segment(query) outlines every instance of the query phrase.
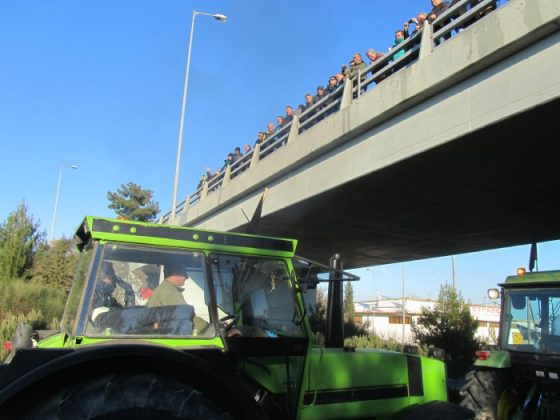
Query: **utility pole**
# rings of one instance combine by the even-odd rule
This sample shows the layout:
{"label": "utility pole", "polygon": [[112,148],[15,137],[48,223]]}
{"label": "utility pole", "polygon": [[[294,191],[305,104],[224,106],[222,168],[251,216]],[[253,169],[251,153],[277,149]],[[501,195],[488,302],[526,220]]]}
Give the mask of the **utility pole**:
{"label": "utility pole", "polygon": [[452,286],[454,291],[456,289],[455,272],[455,257],[456,256],[452,255]]}
{"label": "utility pole", "polygon": [[405,341],[405,319],[406,321],[405,312],[405,265],[403,262],[402,267],[402,342],[404,345]]}

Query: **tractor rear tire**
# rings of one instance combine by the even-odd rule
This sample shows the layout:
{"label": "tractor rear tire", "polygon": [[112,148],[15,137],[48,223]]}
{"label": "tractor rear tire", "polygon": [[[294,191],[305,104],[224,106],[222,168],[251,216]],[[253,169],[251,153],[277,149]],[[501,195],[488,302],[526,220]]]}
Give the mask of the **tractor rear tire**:
{"label": "tractor rear tire", "polygon": [[35,406],[26,418],[59,420],[66,419],[180,419],[233,419],[231,415],[225,412],[203,393],[191,386],[172,377],[151,372],[135,372],[131,373],[106,373],[68,386],[47,396]]}
{"label": "tractor rear tire", "polygon": [[495,420],[497,417],[497,409],[500,398],[507,385],[508,371],[500,369],[474,369],[467,373],[466,378],[467,382],[459,391],[462,398],[460,405],[469,409],[475,413],[474,419],[479,420]]}

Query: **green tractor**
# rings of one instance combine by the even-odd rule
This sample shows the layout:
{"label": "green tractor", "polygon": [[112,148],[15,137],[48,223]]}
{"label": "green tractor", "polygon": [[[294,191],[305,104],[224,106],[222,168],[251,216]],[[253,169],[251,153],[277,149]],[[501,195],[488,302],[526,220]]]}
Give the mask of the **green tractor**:
{"label": "green tractor", "polygon": [[[408,418],[466,418],[464,408],[447,403],[445,363],[433,358],[388,351],[345,348],[343,343],[342,282],[359,279],[342,271],[341,259],[333,258],[329,267],[295,256],[295,240],[94,217],[86,217],[75,236],[81,257],[59,330],[34,341],[31,331],[20,330],[8,363],[0,364],[0,411],[2,418],[62,419],[75,418],[301,419]],[[312,297],[319,282],[329,282],[327,327],[324,346],[314,344],[310,321]]]}
{"label": "green tractor", "polygon": [[524,269],[519,269],[517,275],[507,277],[505,282],[499,285],[503,289],[489,289],[489,297],[493,299],[501,297],[501,310],[500,333],[497,347],[487,350],[478,351],[474,369],[467,374],[467,382],[460,391],[462,398],[461,405],[477,413],[476,419],[560,419],[560,271],[549,271],[526,273]]}

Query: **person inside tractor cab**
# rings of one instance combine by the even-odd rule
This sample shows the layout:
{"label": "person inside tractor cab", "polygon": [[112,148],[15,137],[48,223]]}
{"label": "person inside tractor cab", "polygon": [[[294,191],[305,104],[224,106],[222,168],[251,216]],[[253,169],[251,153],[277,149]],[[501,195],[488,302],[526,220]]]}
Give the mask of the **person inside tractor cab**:
{"label": "person inside tractor cab", "polygon": [[134,306],[135,302],[135,295],[131,285],[122,279],[116,274],[112,263],[108,261],[104,261],[101,266],[98,277],[94,297],[93,307],[119,308],[123,306],[115,297],[114,292],[117,286],[123,289],[124,291],[124,307]]}
{"label": "person inside tractor cab", "polygon": [[168,264],[164,266],[164,279],[160,285],[154,290],[152,296],[148,299],[147,307],[158,307],[169,306],[186,305],[192,309],[193,319],[193,335],[206,331],[209,324],[203,319],[195,314],[194,307],[186,302],[183,292],[185,283],[188,277],[188,274],[185,267],[179,264]]}

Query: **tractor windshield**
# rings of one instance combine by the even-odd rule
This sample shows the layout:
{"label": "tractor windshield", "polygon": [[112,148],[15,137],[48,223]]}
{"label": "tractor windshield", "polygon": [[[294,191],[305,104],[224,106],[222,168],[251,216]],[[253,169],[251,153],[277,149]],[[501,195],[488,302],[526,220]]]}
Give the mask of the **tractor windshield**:
{"label": "tractor windshield", "polygon": [[503,347],[512,350],[545,353],[560,353],[560,290],[551,288],[541,288],[539,289],[506,289],[504,293],[504,326],[501,336]]}
{"label": "tractor windshield", "polygon": [[242,336],[265,337],[277,337],[281,336],[300,337],[305,334],[301,322],[302,314],[298,313],[295,298],[287,266],[284,260],[279,259],[232,255],[223,255],[211,254],[212,272],[218,307],[218,315],[227,335],[238,334]]}
{"label": "tractor windshield", "polygon": [[205,257],[203,253],[189,250],[174,250],[143,246],[116,244],[109,243],[101,246],[92,273],[92,277],[86,298],[89,302],[84,331],[85,336],[131,335],[156,336],[183,336],[214,335],[210,323],[208,305],[209,300],[206,285]]}

